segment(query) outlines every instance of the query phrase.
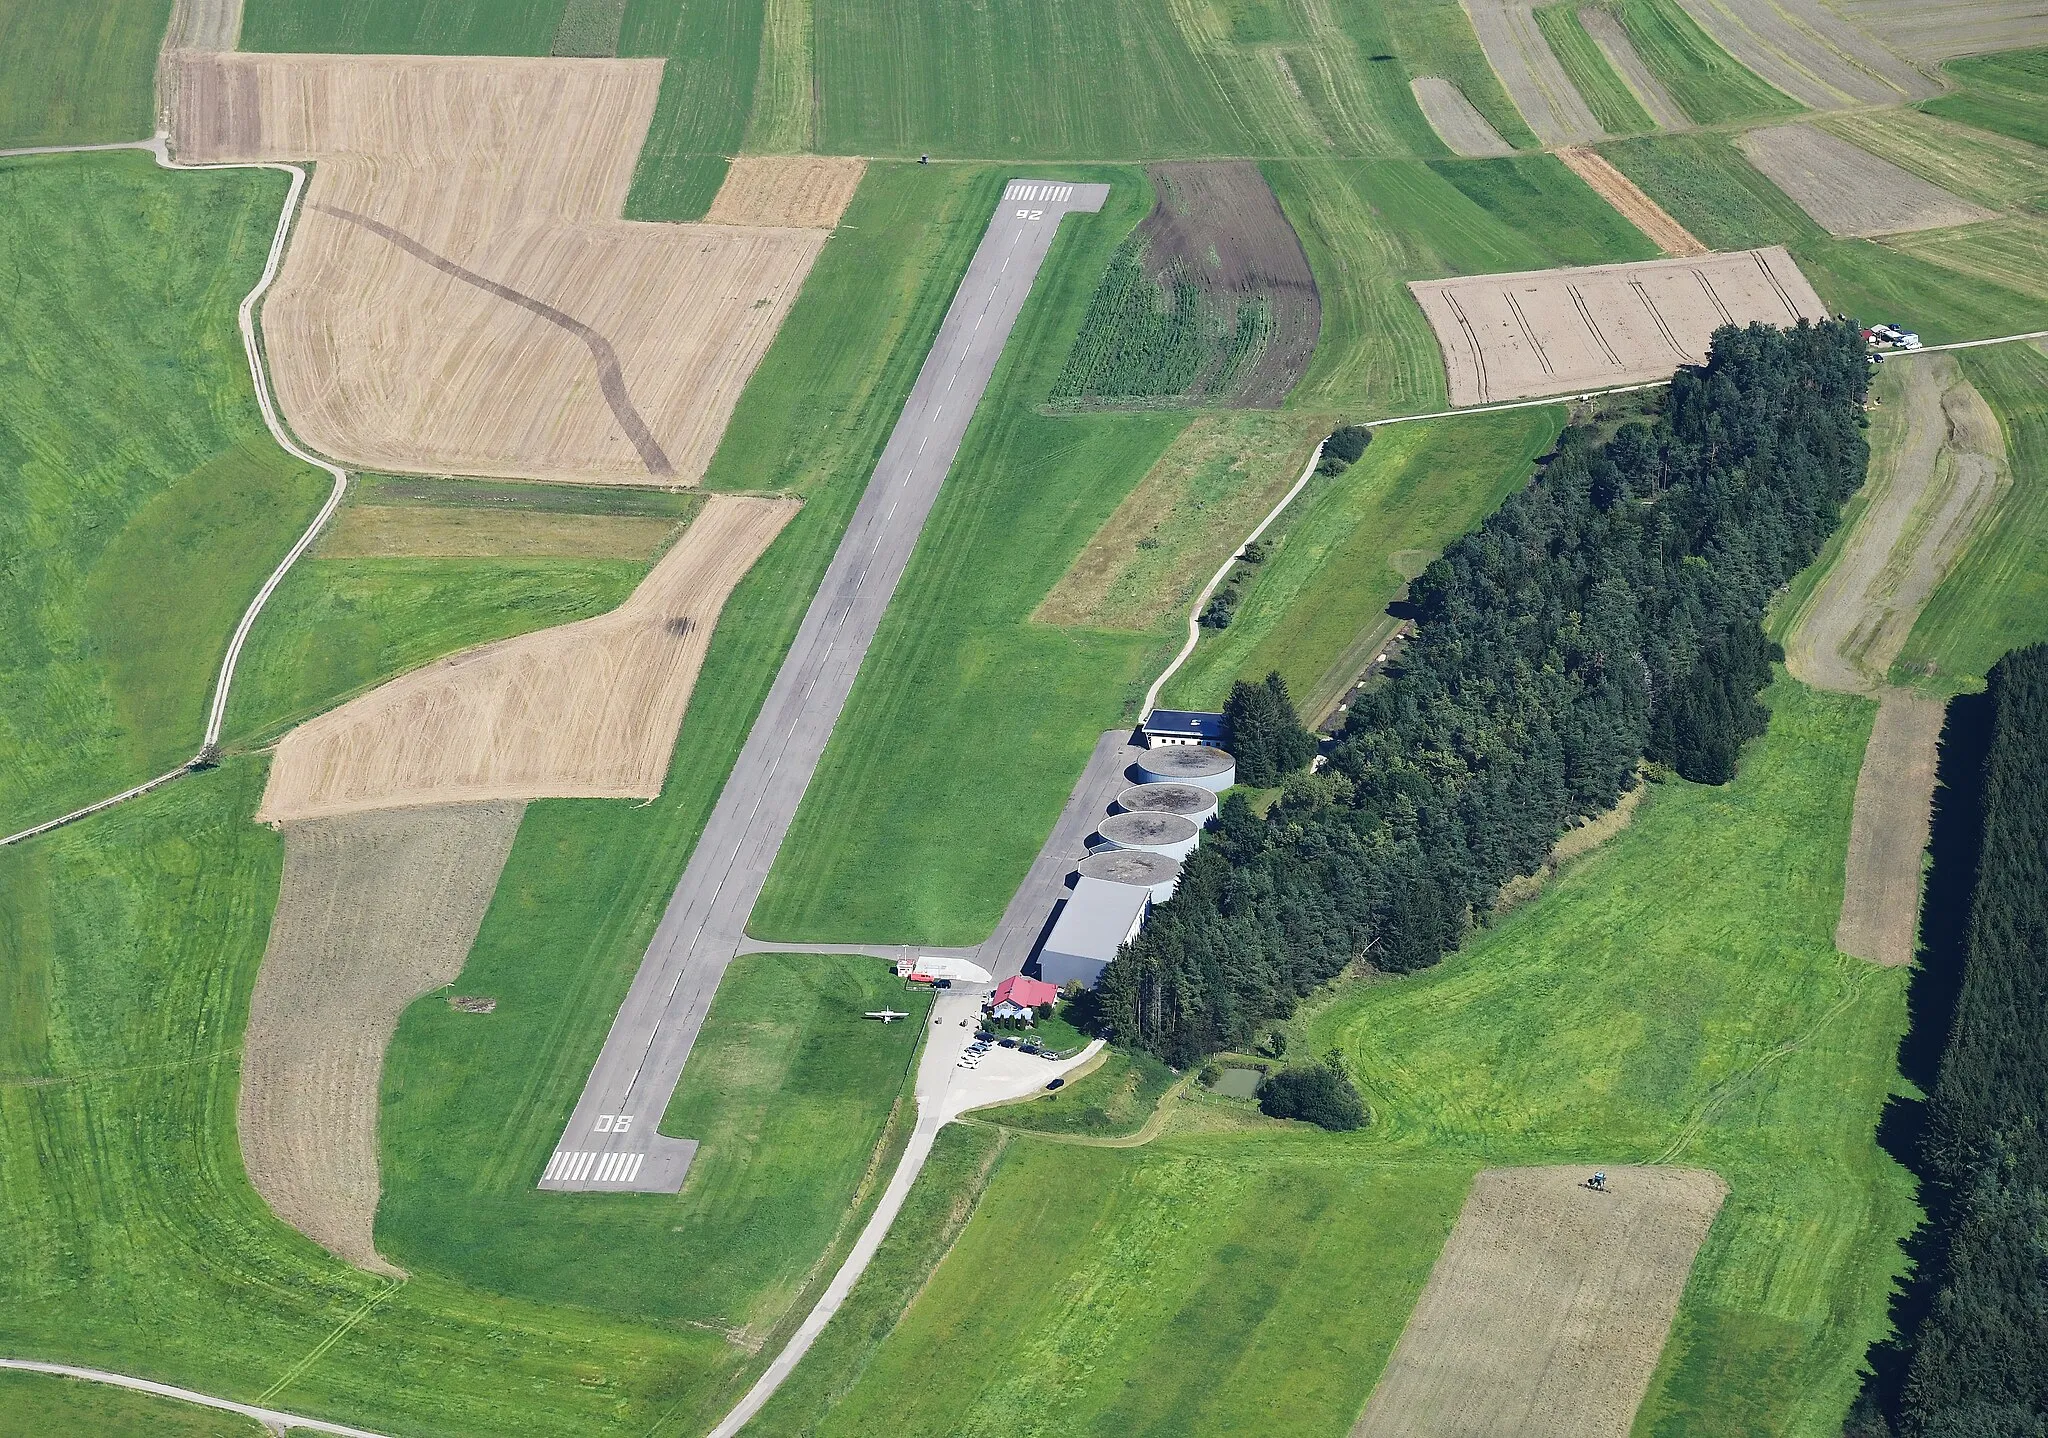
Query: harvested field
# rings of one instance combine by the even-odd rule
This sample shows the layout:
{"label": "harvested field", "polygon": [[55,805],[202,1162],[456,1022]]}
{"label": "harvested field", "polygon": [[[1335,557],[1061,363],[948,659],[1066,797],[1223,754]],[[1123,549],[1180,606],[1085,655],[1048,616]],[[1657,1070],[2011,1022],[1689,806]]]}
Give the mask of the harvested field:
{"label": "harvested field", "polygon": [[[1986,282],[2009,296],[2022,296],[2039,302],[2048,301],[2048,223],[2031,216],[2016,216],[1951,230],[1934,230],[1890,237],[1883,241],[1886,247],[1914,256],[1952,272]],[[2043,327],[2040,309],[2017,309],[2021,324],[2028,328]],[[2012,326],[2015,309],[2007,308],[1999,317],[2008,326]]]}
{"label": "harvested field", "polygon": [[1583,27],[1659,126],[1669,130],[1690,129],[1693,123],[1641,57],[1620,21],[1611,11],[1596,5],[1588,5],[1578,12]]}
{"label": "harvested field", "polygon": [[1781,91],[1813,109],[1830,109],[1861,105],[1885,105],[1933,97],[1942,87],[1865,31],[1841,18],[1822,0],[1678,0],[1695,21],[1732,56]]}
{"label": "harvested field", "polygon": [[1835,946],[1844,953],[1889,967],[1906,965],[1914,957],[1924,852],[1928,845],[1938,743],[1947,710],[1942,700],[1895,686],[1884,691],[1859,773],[1845,871],[1844,900],[1835,936]]}
{"label": "harvested field", "polygon": [[1888,360],[1873,423],[1873,462],[1863,501],[1834,562],[1803,606],[1785,642],[1787,666],[1796,678],[1821,689],[1872,694],[1883,685],[1921,610],[2009,478],[1998,419],[1948,354],[1928,354]]}
{"label": "harvested field", "polygon": [[1805,124],[1793,124],[1744,132],[1736,142],[1750,161],[1824,228],[1837,235],[1869,236],[1948,227],[1991,218],[1993,213],[1969,203],[1915,175],[1840,138]]}
{"label": "harvested field", "polygon": [[1507,0],[1461,0],[1489,62],[1530,127],[1547,146],[1581,143],[1597,139],[1605,132],[1538,30],[1531,5]]}
{"label": "harvested field", "polygon": [[654,797],[659,794],[690,694],[726,596],[796,510],[795,501],[715,496],[626,603],[608,614],[467,651],[414,671],[292,731],[279,745],[258,818],[279,822],[411,805],[547,797]]}
{"label": "harvested field", "polygon": [[1457,155],[1474,158],[1502,157],[1516,153],[1454,83],[1437,77],[1423,76],[1410,80],[1412,93],[1438,138]]}
{"label": "harvested field", "polygon": [[1050,399],[1055,406],[1077,409],[1152,408],[1196,403],[1239,408],[1277,408],[1306,369],[1321,329],[1320,296],[1300,242],[1257,165],[1247,160],[1158,164],[1148,171],[1157,192],[1156,205],[1111,259]]}
{"label": "harvested field", "polygon": [[1924,0],[1837,0],[1840,9],[1853,21],[1899,53],[1928,63],[1963,56],[2048,45],[2048,0],[1944,0],[1936,5]]}
{"label": "harvested field", "polygon": [[679,525],[665,518],[479,510],[415,505],[346,505],[323,532],[313,552],[319,558],[482,557],[639,558],[652,560]]}
{"label": "harvested field", "polygon": [[265,307],[265,330],[280,402],[303,439],[339,459],[367,468],[589,482],[687,484],[701,477],[737,399],[827,237],[825,230],[743,225],[635,224],[618,219],[659,90],[663,62],[457,57],[177,54],[170,133],[186,161],[304,159],[319,161],[287,261]]}
{"label": "harvested field", "polygon": [[499,802],[431,807],[287,824],[283,878],[268,942],[250,1001],[236,1116],[242,1152],[251,1182],[281,1219],[345,1260],[379,1273],[398,1274],[374,1249],[372,1228],[380,1190],[377,1129],[382,1059],[401,1014],[413,1000],[457,978],[486,911],[523,814],[523,804]]}
{"label": "harvested field", "polygon": [[1668,255],[1679,257],[1706,255],[1709,249],[1599,153],[1586,147],[1568,146],[1557,150],[1558,158]]}
{"label": "harvested field", "polygon": [[1656,1365],[1694,1257],[1724,1198],[1727,1186],[1711,1171],[1634,1167],[1609,1170],[1610,1192],[1596,1193],[1583,1186],[1591,1167],[1486,1170],[1479,1175],[1352,1438],[1555,1438],[1626,1437]]}
{"label": "harvested field", "polygon": [[1782,246],[1765,249],[1641,263],[1411,282],[1409,288],[1434,327],[1447,367],[1451,403],[1458,406],[1579,391],[1668,376],[1680,363],[1703,363],[1711,332],[1723,323],[1792,323],[1798,318],[1825,319],[1826,309]]}
{"label": "harvested field", "polygon": [[724,181],[703,222],[713,224],[830,229],[837,224],[859,184],[867,162],[859,157],[801,156],[741,156],[732,161]]}

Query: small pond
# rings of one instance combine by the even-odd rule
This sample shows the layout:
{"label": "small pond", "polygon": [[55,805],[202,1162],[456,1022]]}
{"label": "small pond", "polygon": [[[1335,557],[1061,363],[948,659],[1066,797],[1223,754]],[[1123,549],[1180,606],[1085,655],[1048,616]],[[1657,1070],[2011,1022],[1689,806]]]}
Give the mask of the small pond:
{"label": "small pond", "polygon": [[1211,1091],[1222,1096],[1244,1099],[1255,1098],[1260,1083],[1264,1076],[1259,1069],[1240,1067],[1230,1067],[1224,1069],[1213,1085]]}

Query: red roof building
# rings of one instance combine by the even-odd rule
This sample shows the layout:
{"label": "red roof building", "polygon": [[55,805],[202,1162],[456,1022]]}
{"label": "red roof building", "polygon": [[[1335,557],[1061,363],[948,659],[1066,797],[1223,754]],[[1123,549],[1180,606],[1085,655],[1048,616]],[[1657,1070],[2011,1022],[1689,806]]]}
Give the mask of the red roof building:
{"label": "red roof building", "polygon": [[991,999],[991,1012],[999,1016],[1019,1016],[1036,1010],[1039,1005],[1057,1002],[1058,990],[1054,985],[1019,975],[1007,978],[997,985]]}

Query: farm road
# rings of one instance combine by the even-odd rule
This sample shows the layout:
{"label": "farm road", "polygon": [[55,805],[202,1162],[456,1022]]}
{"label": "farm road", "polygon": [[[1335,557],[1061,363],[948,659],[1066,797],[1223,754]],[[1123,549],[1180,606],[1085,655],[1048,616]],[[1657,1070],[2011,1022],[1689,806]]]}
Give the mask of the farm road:
{"label": "farm road", "polygon": [[540,1186],[547,1191],[678,1191],[697,1144],[654,1133],[726,968],[745,943],[744,927],[1007,339],[1065,213],[1098,211],[1108,186],[1011,181],[958,290],[881,459],[650,945]]}

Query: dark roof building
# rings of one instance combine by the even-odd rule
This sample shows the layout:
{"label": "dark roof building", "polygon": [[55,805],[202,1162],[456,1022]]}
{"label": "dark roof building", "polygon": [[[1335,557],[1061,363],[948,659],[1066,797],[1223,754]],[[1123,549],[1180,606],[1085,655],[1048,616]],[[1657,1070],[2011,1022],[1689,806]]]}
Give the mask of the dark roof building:
{"label": "dark roof building", "polygon": [[1147,748],[1165,745],[1194,745],[1221,746],[1224,742],[1227,727],[1224,715],[1199,711],[1179,711],[1155,709],[1145,717],[1140,728]]}

